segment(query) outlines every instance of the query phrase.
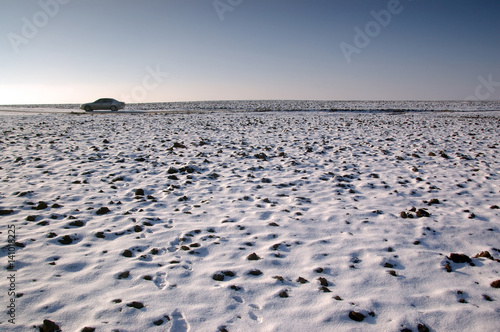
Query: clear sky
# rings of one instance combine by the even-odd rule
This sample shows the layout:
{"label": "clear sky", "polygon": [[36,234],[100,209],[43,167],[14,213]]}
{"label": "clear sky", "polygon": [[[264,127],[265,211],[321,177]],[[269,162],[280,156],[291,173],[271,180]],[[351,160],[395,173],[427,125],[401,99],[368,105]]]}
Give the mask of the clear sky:
{"label": "clear sky", "polygon": [[383,0],[113,0],[0,0],[0,104],[61,103],[84,103],[103,97],[111,97],[130,103],[135,102],[258,99],[387,100],[427,100],[500,99],[500,1],[496,0]]}

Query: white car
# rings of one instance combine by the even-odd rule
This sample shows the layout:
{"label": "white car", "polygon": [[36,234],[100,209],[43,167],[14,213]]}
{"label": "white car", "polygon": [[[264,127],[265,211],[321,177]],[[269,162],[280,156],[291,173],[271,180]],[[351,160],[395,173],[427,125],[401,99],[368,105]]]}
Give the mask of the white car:
{"label": "white car", "polygon": [[85,112],[90,112],[94,110],[107,110],[116,111],[125,107],[125,103],[116,100],[111,98],[102,98],[90,103],[82,104],[80,107],[81,109],[87,111]]}

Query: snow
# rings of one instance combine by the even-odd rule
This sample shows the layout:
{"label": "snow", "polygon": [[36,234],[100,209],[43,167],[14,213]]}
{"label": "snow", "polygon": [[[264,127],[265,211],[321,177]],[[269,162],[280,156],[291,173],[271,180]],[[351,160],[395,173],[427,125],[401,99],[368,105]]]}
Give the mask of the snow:
{"label": "snow", "polygon": [[[126,105],[125,109],[119,112],[146,112],[201,111],[223,110],[228,111],[257,111],[261,112],[268,111],[351,111],[365,112],[396,111],[400,112],[409,111],[413,112],[432,111],[500,111],[500,101],[490,100],[462,101],[338,101],[316,100],[223,100],[221,101],[166,102],[148,103],[131,103]],[[55,104],[51,105],[12,105],[0,106],[0,114],[8,112],[65,113],[83,112],[78,104]]]}
{"label": "snow", "polygon": [[[16,302],[15,325],[11,324],[5,309],[0,317],[0,330],[33,331],[46,319],[56,322],[63,331],[79,331],[88,326],[100,331],[397,331],[427,327],[431,331],[497,331],[500,324],[500,290],[490,285],[500,278],[500,216],[499,112],[400,112],[363,113],[309,111],[305,112],[253,112],[242,106],[239,112],[99,113],[90,114],[5,112],[1,115],[0,202],[1,264],[8,267],[8,226],[16,226],[15,272],[4,269],[0,282],[2,305],[8,305],[9,274],[15,273]],[[451,253],[466,254],[473,264],[452,262]],[[352,311],[364,314],[361,323],[350,318]],[[493,259],[473,256],[488,250]],[[415,218],[402,218],[402,211]]]}

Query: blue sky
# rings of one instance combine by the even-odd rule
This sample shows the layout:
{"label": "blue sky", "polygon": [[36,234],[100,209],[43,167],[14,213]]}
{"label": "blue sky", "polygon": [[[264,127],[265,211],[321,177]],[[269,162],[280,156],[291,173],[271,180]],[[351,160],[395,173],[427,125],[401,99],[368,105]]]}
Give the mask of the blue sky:
{"label": "blue sky", "polygon": [[0,8],[0,104],[59,103],[83,103],[102,97],[111,97],[128,102],[258,99],[387,100],[427,100],[500,99],[500,0],[469,1],[457,0],[387,0],[383,1],[335,0],[72,0],[1,0]]}

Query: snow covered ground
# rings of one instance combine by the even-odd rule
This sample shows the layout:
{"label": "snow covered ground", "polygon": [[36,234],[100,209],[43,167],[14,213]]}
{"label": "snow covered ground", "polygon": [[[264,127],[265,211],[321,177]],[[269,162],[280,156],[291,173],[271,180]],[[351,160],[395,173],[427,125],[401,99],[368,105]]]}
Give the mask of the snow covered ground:
{"label": "snow covered ground", "polygon": [[[36,331],[48,319],[65,331],[209,331],[489,331],[498,331],[500,316],[500,277],[500,159],[500,113],[494,112],[346,113],[338,112],[239,112],[201,113],[28,114],[7,112],[0,116],[0,261],[4,268],[0,279],[0,331]],[[15,304],[14,319],[7,310]]]}
{"label": "snow covered ground", "polygon": [[[235,100],[231,101],[223,100],[217,101],[171,102],[127,104],[124,110],[119,112],[149,112],[225,110],[238,111],[375,111],[433,111],[500,111],[500,101],[487,100],[467,101],[329,101],[307,100]],[[16,112],[57,113],[83,112],[78,104],[58,104],[54,105],[26,105],[0,106],[0,114]]]}

